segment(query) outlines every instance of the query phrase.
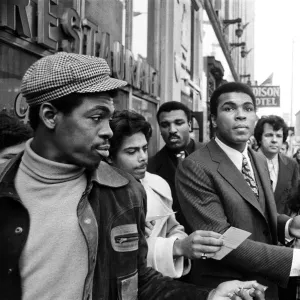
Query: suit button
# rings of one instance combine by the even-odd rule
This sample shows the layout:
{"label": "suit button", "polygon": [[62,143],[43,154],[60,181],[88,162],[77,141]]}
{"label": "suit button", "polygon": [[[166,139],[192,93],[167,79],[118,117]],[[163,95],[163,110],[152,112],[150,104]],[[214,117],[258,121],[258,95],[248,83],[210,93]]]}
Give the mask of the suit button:
{"label": "suit button", "polygon": [[16,235],[17,234],[21,234],[23,232],[23,228],[21,227],[17,227],[15,230]]}
{"label": "suit button", "polygon": [[13,271],[14,270],[10,268],[9,270],[8,268],[8,275],[10,275]]}

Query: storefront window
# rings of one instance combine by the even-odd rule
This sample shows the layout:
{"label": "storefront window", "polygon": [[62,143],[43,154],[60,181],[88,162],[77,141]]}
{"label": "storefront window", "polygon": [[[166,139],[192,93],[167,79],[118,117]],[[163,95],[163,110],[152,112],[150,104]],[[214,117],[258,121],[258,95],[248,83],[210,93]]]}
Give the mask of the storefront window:
{"label": "storefront window", "polygon": [[[4,43],[0,43],[0,111],[4,110],[10,113],[14,113],[14,108],[15,100],[20,92],[20,87],[22,78],[29,66],[39,58],[37,55],[27,53],[20,49],[11,46]],[[20,113],[24,113],[28,107],[23,99],[20,104]]]}
{"label": "storefront window", "polygon": [[151,124],[153,133],[150,141],[148,150],[149,154],[149,157],[154,155],[157,151],[157,145],[156,134],[157,130],[156,113],[156,104],[153,103],[145,100],[141,98],[134,96],[132,98],[132,109],[138,113],[142,114],[149,123]]}
{"label": "storefront window", "polygon": [[119,89],[119,90],[116,96],[115,96],[113,101],[114,103],[115,110],[121,110],[128,109],[128,92],[124,91],[121,89]]}

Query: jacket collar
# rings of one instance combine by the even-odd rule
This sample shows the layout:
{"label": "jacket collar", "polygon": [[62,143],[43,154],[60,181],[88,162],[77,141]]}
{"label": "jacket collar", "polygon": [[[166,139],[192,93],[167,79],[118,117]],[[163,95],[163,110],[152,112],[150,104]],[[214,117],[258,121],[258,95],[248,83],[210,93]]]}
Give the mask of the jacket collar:
{"label": "jacket collar", "polygon": [[113,188],[124,186],[128,184],[129,180],[120,173],[124,173],[122,171],[116,168],[111,166],[107,163],[103,161],[102,160],[99,166],[96,171],[93,171],[91,175],[91,180],[98,183],[100,185],[102,185],[110,187],[115,187]]}
{"label": "jacket collar", "polygon": [[289,162],[288,159],[288,157],[280,153],[278,154],[279,160],[279,164],[280,162],[280,161],[285,165],[287,166]]}
{"label": "jacket collar", "polygon": [[[86,172],[87,176],[94,182],[99,183],[97,184],[112,187],[120,187],[128,184],[129,180],[127,179],[125,174],[122,175],[123,172],[111,166],[102,160],[97,170],[90,172]],[[22,158],[23,152],[21,152],[12,159],[7,163],[0,165],[0,183],[4,183],[8,184],[12,182],[14,178]]]}
{"label": "jacket collar", "polygon": [[154,191],[161,196],[172,202],[172,197],[170,188],[167,182],[161,177],[155,174],[154,174],[147,172],[146,171],[145,176],[141,181],[141,182],[143,185],[147,185]]}

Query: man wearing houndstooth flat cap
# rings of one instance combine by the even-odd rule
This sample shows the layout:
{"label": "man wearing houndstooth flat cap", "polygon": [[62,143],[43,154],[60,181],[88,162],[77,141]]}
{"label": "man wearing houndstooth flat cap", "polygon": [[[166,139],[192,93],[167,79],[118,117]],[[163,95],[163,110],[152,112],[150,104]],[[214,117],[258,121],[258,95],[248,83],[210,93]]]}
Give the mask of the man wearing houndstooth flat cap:
{"label": "man wearing houndstooth flat cap", "polygon": [[[96,300],[107,299],[205,299],[209,292],[170,279],[146,266],[147,245],[144,234],[145,216],[143,205],[146,201],[144,189],[134,178],[122,171],[108,165],[102,160],[109,155],[109,139],[112,135],[109,121],[114,111],[113,97],[119,87],[125,86],[126,82],[111,78],[109,67],[105,60],[95,57],[63,52],[41,58],[28,69],[23,78],[21,90],[29,106],[29,119],[35,133],[33,138],[26,143],[25,150],[0,168],[0,289],[1,299],[17,300],[44,299]],[[218,295],[226,293],[238,286],[236,282],[214,290],[211,299],[217,300]],[[238,282],[240,287],[253,284]]]}

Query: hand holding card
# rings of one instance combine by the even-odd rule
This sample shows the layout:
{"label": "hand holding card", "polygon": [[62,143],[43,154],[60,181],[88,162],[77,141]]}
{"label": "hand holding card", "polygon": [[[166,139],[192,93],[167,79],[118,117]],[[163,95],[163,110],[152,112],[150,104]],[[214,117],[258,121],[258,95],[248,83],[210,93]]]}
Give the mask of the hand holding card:
{"label": "hand holding card", "polygon": [[224,244],[219,252],[217,252],[214,257],[211,258],[218,260],[219,260],[226,256],[228,254],[233,250],[235,249],[245,240],[251,235],[251,233],[235,227],[230,227],[221,237],[222,240],[223,238]]}

